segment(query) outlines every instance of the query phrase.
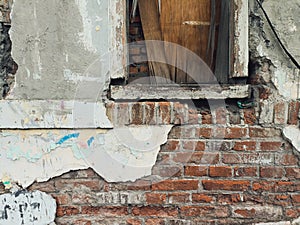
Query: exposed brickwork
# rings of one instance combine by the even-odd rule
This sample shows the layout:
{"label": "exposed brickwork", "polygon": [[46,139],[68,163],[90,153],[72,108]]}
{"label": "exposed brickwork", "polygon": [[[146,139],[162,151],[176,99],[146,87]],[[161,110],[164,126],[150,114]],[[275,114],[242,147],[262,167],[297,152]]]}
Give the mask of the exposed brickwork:
{"label": "exposed brickwork", "polygon": [[[282,138],[281,131],[282,126],[290,121],[293,116],[298,117],[295,112],[295,103],[281,103],[278,107],[289,104],[291,112],[287,111],[281,114],[275,105],[273,124],[261,126],[254,109],[241,110],[237,111],[240,119],[231,124],[231,111],[220,107],[213,110],[204,110],[174,102],[117,102],[109,104],[107,114],[114,124],[130,124],[135,125],[146,124],[157,125],[174,124],[167,141],[162,147],[152,171],[153,176],[139,180],[136,184],[132,183],[106,183],[91,170],[72,172],[46,182],[32,185],[30,190],[39,189],[50,193],[56,198],[58,205],[56,224],[202,224],[249,224],[266,221],[266,214],[270,217],[269,221],[291,220],[300,216],[300,183],[299,156],[295,154],[293,148]],[[222,115],[220,119],[216,119],[218,115]]]}

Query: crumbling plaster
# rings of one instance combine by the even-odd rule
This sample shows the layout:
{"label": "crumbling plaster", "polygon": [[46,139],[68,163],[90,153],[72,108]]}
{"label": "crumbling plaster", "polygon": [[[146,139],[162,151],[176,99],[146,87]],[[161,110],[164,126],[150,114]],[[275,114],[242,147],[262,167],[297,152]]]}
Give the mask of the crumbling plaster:
{"label": "crumbling plaster", "polygon": [[11,188],[12,184],[17,184],[25,188],[32,184],[35,181],[39,182],[46,181],[53,177],[58,176],[71,170],[85,169],[91,167],[100,175],[105,179],[110,182],[133,181],[144,176],[151,175],[151,170],[155,163],[157,155],[160,149],[160,145],[166,142],[167,136],[172,126],[153,126],[149,127],[119,127],[111,130],[97,129],[73,130],[54,129],[48,130],[29,130],[23,131],[3,130],[0,134],[0,144],[1,148],[0,155],[0,174],[3,182],[7,188]]}
{"label": "crumbling plaster", "polygon": [[19,67],[16,76],[15,86],[6,99],[0,102],[1,127],[0,138],[0,159],[1,163],[0,177],[8,189],[12,183],[26,188],[35,181],[44,181],[69,171],[91,167],[106,180],[111,182],[132,181],[144,176],[150,175],[161,144],[166,143],[167,136],[172,126],[148,126],[114,127],[107,118],[103,94],[107,88],[110,80],[110,76],[115,78],[123,74],[125,31],[125,1],[78,0],[60,1],[15,0],[11,12],[12,21],[10,34],[13,44],[12,55]]}
{"label": "crumbling plaster", "polygon": [[[271,72],[271,76],[264,77],[266,82],[271,82],[276,88],[281,96],[286,99],[295,99],[299,98],[299,92],[298,88],[299,84],[299,71],[287,56],[279,45],[277,40],[261,10],[254,0],[250,0],[250,42],[249,40],[251,62],[259,62],[262,66],[265,63],[269,64]],[[300,7],[300,2],[297,0],[286,1],[283,5],[281,1],[269,0],[265,0],[262,4],[278,34],[283,43],[299,63],[300,59],[300,49],[299,45],[300,35],[299,29],[300,29],[299,11]]]}

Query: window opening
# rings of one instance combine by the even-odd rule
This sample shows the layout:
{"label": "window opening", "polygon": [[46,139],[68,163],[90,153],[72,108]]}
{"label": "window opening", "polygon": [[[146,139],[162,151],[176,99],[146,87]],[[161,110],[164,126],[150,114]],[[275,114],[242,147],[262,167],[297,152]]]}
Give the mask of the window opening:
{"label": "window opening", "polygon": [[[161,1],[157,0],[129,0],[128,18],[129,24],[128,41],[131,42],[142,40],[157,40],[175,43],[188,49],[196,54],[204,60],[214,73],[220,83],[227,83],[230,70],[230,39],[231,1],[229,0],[166,0]],[[166,64],[155,62],[146,62],[131,65],[129,69],[129,82],[139,77],[152,76],[159,76],[169,79],[178,84],[192,84],[196,82],[187,74],[179,69]],[[183,64],[189,67],[193,67],[188,56],[176,54],[176,51],[167,53],[165,48],[158,48],[151,52],[147,46],[140,46],[137,44],[136,48],[131,50],[130,55],[134,61],[143,54],[152,54],[165,55],[176,65]],[[199,73],[201,83],[210,83],[211,79],[202,75],[200,70]],[[137,7],[134,6],[137,2]]]}

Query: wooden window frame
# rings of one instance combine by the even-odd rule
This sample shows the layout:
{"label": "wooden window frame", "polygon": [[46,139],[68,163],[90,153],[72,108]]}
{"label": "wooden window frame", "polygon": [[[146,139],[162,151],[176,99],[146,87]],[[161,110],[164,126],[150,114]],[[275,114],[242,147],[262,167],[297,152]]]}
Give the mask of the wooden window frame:
{"label": "wooden window frame", "polygon": [[[233,6],[231,9],[233,15],[230,28],[232,35],[231,45],[230,71],[229,78],[248,78],[248,73],[249,52],[248,43],[248,20],[249,16],[248,9],[248,0],[231,0]],[[170,95],[168,99],[173,98],[179,99],[186,98],[200,99],[207,98],[221,99],[228,98],[245,98],[250,97],[250,85],[242,84],[231,85],[227,84],[222,86],[218,85],[207,93],[208,88],[204,86],[198,87],[191,87],[189,92],[186,88],[175,87],[182,90],[175,91],[181,95]],[[169,87],[151,87],[144,85],[111,85],[111,95],[112,99],[150,99],[161,98],[160,95],[165,97],[165,91]],[[127,17],[127,11],[125,10],[127,6],[127,0],[122,0],[121,3],[123,5],[122,26],[121,28],[123,37],[123,48],[119,49],[123,51],[123,56],[122,60],[127,66],[128,58],[128,52],[125,47],[127,43],[127,25],[126,21]],[[112,80],[117,79],[128,79],[128,69],[125,65],[122,72],[111,75]],[[197,89],[198,94],[194,94]],[[141,94],[137,96],[138,92]],[[173,91],[174,87],[171,87]]]}

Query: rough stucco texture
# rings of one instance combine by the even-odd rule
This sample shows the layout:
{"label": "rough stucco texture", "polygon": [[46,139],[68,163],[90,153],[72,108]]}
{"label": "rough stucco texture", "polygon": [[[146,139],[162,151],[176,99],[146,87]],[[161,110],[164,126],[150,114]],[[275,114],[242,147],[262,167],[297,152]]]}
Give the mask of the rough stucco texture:
{"label": "rough stucco texture", "polygon": [[[268,60],[271,64],[272,75],[271,80],[277,89],[280,95],[287,99],[295,99],[300,97],[297,89],[297,78],[299,75],[299,71],[286,55],[279,45],[275,36],[261,11],[256,4],[254,7],[254,0],[250,1],[252,7],[251,10],[252,16],[250,45],[252,50],[252,56],[254,56],[255,60],[263,59]],[[263,5],[279,36],[283,43],[299,63],[300,59],[300,49],[299,45],[300,35],[299,31],[300,27],[299,12],[300,14],[300,2],[297,0],[286,1],[283,5],[281,1],[266,0],[263,1]]]}
{"label": "rough stucco texture", "polygon": [[[31,0],[27,1],[15,0],[13,6],[11,15],[12,19],[12,26],[10,33],[13,44],[12,55],[19,67],[17,74],[16,85],[9,98],[18,99],[70,99],[79,98],[90,99],[95,93],[88,93],[93,89],[97,90],[96,94],[101,93],[108,73],[108,66],[107,57],[99,58],[108,53],[109,38],[111,26],[108,25],[108,1],[86,0],[80,0],[62,1],[58,0],[48,1],[41,1]],[[84,87],[78,87],[80,82]]]}

